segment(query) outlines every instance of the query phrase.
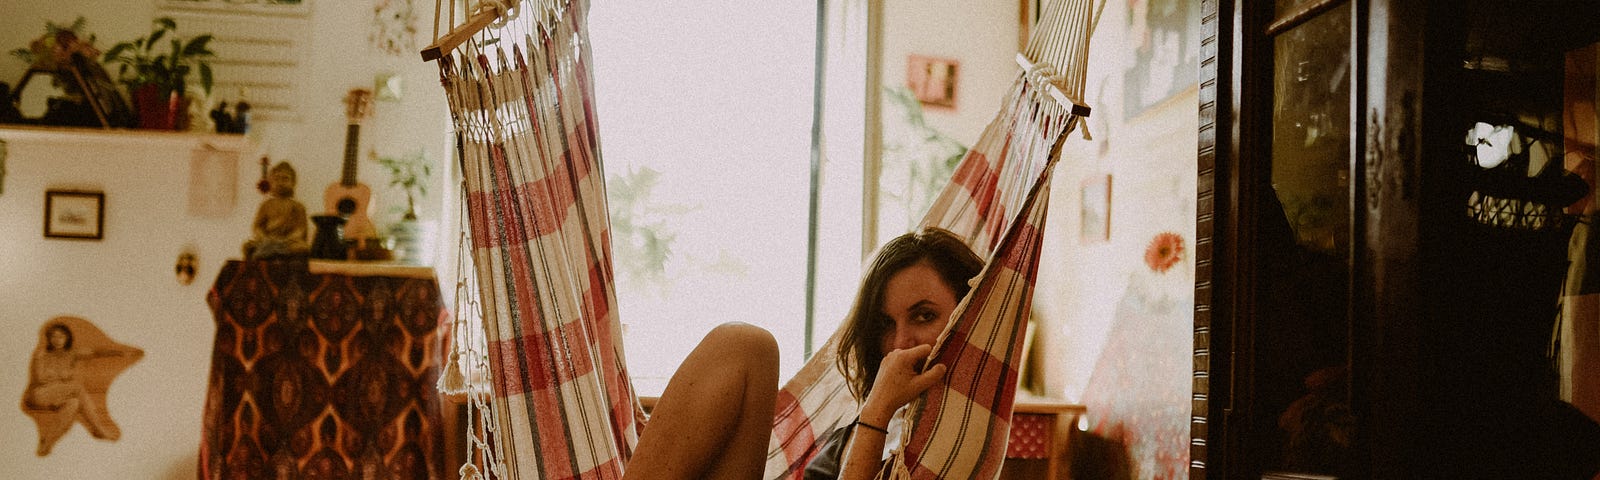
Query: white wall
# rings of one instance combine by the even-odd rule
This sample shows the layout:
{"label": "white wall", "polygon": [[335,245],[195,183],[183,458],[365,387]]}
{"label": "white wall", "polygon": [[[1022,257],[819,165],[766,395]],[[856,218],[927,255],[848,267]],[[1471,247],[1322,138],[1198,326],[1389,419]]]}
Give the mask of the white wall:
{"label": "white wall", "polygon": [[[93,440],[80,425],[63,437],[48,457],[35,457],[38,434],[31,419],[13,408],[0,415],[0,478],[192,478],[214,327],[204,298],[225,257],[236,254],[254,211],[254,178],[239,177],[239,202],[231,216],[216,218],[191,217],[187,212],[187,189],[190,152],[205,142],[243,144],[240,140],[169,135],[150,140],[120,135],[96,134],[93,141],[61,135],[0,130],[9,150],[0,207],[0,325],[13,334],[0,339],[0,391],[19,399],[27,384],[29,359],[41,324],[58,315],[72,315],[90,320],[116,341],[144,349],[145,357],[123,373],[107,392],[108,410],[124,434],[116,443]],[[103,241],[47,239],[42,236],[44,190],[52,188],[73,188],[103,191],[106,199]],[[190,244],[200,253],[195,283],[180,286],[173,273],[178,252]]]}
{"label": "white wall", "polygon": [[[19,399],[27,380],[27,366],[39,326],[57,314],[87,317],[116,341],[145,349],[145,357],[125,372],[109,389],[109,410],[121,427],[123,438],[115,443],[93,440],[81,426],[66,434],[49,457],[35,457],[37,435],[33,422],[16,408],[0,415],[0,478],[149,479],[193,478],[214,326],[204,297],[224,261],[237,255],[261,196],[253,189],[259,174],[256,161],[262,153],[293,163],[299,174],[297,197],[312,212],[322,211],[321,190],[339,179],[346,121],[342,98],[351,87],[372,87],[375,75],[390,71],[403,77],[403,97],[397,102],[378,102],[364,130],[360,179],[377,190],[371,211],[380,228],[397,217],[390,207],[404,204],[403,193],[386,189],[387,175],[365,158],[367,150],[395,156],[420,149],[449,173],[447,108],[437,86],[437,70],[414,53],[390,56],[367,44],[373,2],[318,1],[306,19],[311,32],[300,68],[303,105],[297,122],[259,122],[249,139],[187,135],[91,134],[67,137],[0,129],[0,138],[9,145],[0,195],[0,327],[18,333],[0,341],[0,391]],[[152,0],[12,0],[0,5],[0,49],[10,51],[43,33],[45,19],[66,23],[82,13],[103,47],[147,33],[150,19],[159,14]],[[230,214],[215,219],[187,214],[190,151],[203,142],[245,148],[238,165],[237,203]],[[104,191],[107,204],[104,241],[47,240],[41,236],[44,190],[63,187]],[[179,286],[172,271],[176,257],[186,244],[198,249],[200,263],[194,285]],[[452,226],[454,212],[441,208],[448,173],[435,175],[436,184],[421,215]],[[0,59],[0,81],[14,83],[23,65],[8,55]],[[431,29],[431,15],[420,13],[419,25]],[[454,278],[446,263],[441,266],[441,278]],[[453,241],[439,243],[440,250],[454,251]]]}

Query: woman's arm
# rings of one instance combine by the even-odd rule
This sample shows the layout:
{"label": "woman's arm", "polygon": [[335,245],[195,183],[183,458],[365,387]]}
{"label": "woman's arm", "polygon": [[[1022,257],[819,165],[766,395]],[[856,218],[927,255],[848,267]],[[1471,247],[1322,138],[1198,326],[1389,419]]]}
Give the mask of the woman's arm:
{"label": "woman's arm", "polygon": [[144,352],[140,349],[135,347],[113,346],[113,347],[88,350],[81,350],[77,352],[77,357],[84,359],[131,356],[136,360],[141,359]]}
{"label": "woman's arm", "polygon": [[920,373],[916,370],[933,348],[927,344],[916,347],[890,352],[882,362],[872,388],[863,405],[847,449],[840,474],[840,480],[862,480],[874,478],[882,468],[882,454],[887,434],[884,430],[895,412],[922,394],[926,390],[942,381],[946,368],[943,364],[935,365]]}

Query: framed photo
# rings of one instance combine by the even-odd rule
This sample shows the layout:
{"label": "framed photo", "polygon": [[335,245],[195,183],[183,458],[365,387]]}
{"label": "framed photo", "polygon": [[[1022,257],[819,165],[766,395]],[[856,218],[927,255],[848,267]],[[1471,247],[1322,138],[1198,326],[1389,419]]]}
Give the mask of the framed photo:
{"label": "framed photo", "polygon": [[907,62],[907,86],[924,107],[955,108],[956,84],[958,69],[958,62],[952,59],[938,58],[919,55],[909,55]]}
{"label": "framed photo", "polygon": [[44,212],[44,236],[48,238],[83,239],[101,239],[103,235],[104,215],[104,194],[100,192],[57,190],[48,190],[46,194]]}
{"label": "framed photo", "polygon": [[1111,174],[1091,176],[1083,181],[1080,188],[1080,242],[1085,244],[1109,242],[1110,237],[1111,190],[1112,180]]}

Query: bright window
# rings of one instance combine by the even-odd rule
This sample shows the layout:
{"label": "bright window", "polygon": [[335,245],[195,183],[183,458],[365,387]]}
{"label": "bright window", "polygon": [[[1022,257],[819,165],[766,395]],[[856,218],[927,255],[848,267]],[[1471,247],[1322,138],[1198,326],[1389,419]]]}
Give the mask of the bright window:
{"label": "bright window", "polygon": [[658,395],[682,360],[711,327],[737,320],[765,327],[779,339],[784,379],[792,375],[803,362],[808,244],[807,238],[817,3],[806,1],[749,2],[741,0],[670,2],[610,0],[593,3],[589,19],[601,147],[610,202],[618,298],[629,372],[640,395]]}

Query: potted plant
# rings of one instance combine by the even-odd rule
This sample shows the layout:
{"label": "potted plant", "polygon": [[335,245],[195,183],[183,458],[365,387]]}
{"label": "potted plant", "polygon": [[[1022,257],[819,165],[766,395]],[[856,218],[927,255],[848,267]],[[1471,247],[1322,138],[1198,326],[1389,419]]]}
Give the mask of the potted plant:
{"label": "potted plant", "polygon": [[[123,126],[131,122],[126,103],[97,61],[100,57],[100,50],[95,47],[95,35],[86,31],[86,20],[80,16],[68,26],[46,21],[45,34],[30,42],[27,47],[12,50],[11,54],[28,65],[26,72],[14,88],[4,95],[5,107],[0,107],[0,121],[8,121],[54,125],[99,126]],[[46,99],[48,109],[42,119],[23,119],[16,103],[20,101],[22,91],[36,75],[49,76],[52,86],[60,95]]]}
{"label": "potted plant", "polygon": [[407,202],[401,219],[389,227],[389,236],[393,242],[392,248],[396,259],[402,262],[416,264],[424,264],[431,245],[432,230],[420,221],[416,209],[415,199],[427,196],[427,186],[432,174],[432,165],[423,152],[419,151],[412,154],[400,157],[381,156],[376,158],[376,162],[390,173],[390,187],[400,187],[405,193]]}
{"label": "potted plant", "polygon": [[94,47],[95,39],[94,34],[85,34],[86,20],[80,15],[71,25],[61,25],[47,20],[44,35],[30,42],[28,47],[18,48],[9,52],[15,57],[28,64],[30,68],[46,71],[58,71],[64,69],[71,55],[76,54],[91,56],[99,56],[99,51]]}
{"label": "potted plant", "polygon": [[431,176],[432,165],[421,150],[412,154],[402,157],[391,157],[383,156],[377,157],[376,161],[390,173],[391,179],[390,186],[402,188],[406,194],[407,205],[403,215],[403,220],[417,220],[414,198],[427,196],[427,181]]}
{"label": "potted plant", "polygon": [[158,129],[184,129],[188,100],[185,95],[189,74],[197,71],[203,92],[210,94],[214,76],[207,60],[215,56],[208,46],[214,36],[208,33],[185,40],[176,34],[176,23],[170,16],[153,20],[153,30],[146,36],[113,45],[103,56],[102,62],[120,64],[117,75],[127,88],[140,118],[140,127]]}

